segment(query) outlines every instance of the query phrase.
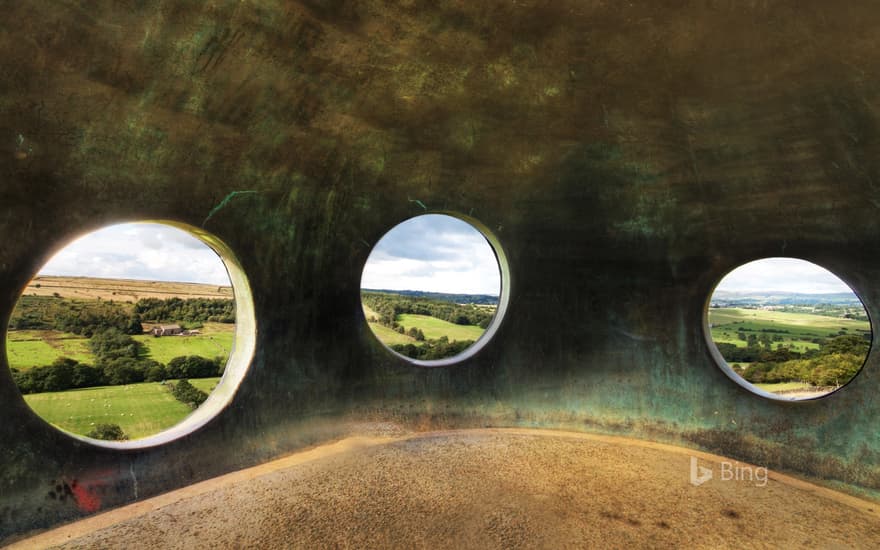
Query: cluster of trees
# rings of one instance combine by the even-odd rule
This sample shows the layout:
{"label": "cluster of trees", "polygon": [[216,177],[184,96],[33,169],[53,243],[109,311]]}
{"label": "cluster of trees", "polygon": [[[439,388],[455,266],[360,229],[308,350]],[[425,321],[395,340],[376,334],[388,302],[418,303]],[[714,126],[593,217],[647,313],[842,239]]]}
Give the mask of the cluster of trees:
{"label": "cluster of trees", "polygon": [[[110,348],[110,352],[100,356],[96,353],[96,365],[88,365],[66,357],[56,359],[51,365],[34,367],[23,371],[13,368],[11,373],[22,394],[63,391],[73,389],[113,385],[122,385],[143,382],[157,382],[169,379],[196,378],[208,378],[222,375],[225,368],[225,361],[220,357],[210,359],[199,356],[187,356],[175,357],[166,365],[143,357],[127,355],[123,350],[130,349],[130,344],[117,335],[112,338],[120,344],[120,348]],[[105,340],[102,346],[108,346]]]}
{"label": "cluster of trees", "polygon": [[127,334],[141,334],[143,330],[140,317],[122,304],[111,301],[75,301],[52,296],[22,296],[13,312],[8,325],[12,330],[56,330],[91,337],[97,333],[113,328]]}
{"label": "cluster of trees", "polygon": [[176,383],[170,384],[172,395],[179,401],[189,406],[194,409],[201,405],[208,397],[208,395],[194,386],[186,379],[181,379]]}
{"label": "cluster of trees", "polygon": [[70,358],[59,358],[50,365],[34,367],[22,372],[15,368],[11,369],[13,379],[23,394],[36,393],[51,391],[62,391],[75,388],[90,387],[97,385],[104,381],[104,376],[101,370],[93,366],[82,364]]}
{"label": "cluster of trees", "polygon": [[96,334],[89,340],[89,346],[96,359],[95,366],[103,375],[102,385],[121,385],[140,382],[161,380],[164,373],[164,366],[159,362],[146,358],[144,346],[129,335],[112,328]]}
{"label": "cluster of trees", "polygon": [[431,360],[451,357],[460,353],[472,345],[475,341],[469,340],[455,341],[449,342],[448,337],[444,336],[435,340],[425,340],[423,344],[418,345],[412,344],[400,344],[392,345],[391,349],[401,354],[414,359],[423,360]]}
{"label": "cluster of trees", "polygon": [[235,310],[234,299],[189,299],[173,298],[165,299],[151,298],[141,299],[133,305],[112,301],[92,300],[85,301],[69,300],[54,296],[22,296],[17,304],[8,324],[9,328],[15,330],[56,330],[89,337],[113,327],[126,334],[134,335],[143,333],[143,320],[160,323],[181,322],[193,325],[206,322],[235,323]]}
{"label": "cluster of trees", "polygon": [[363,292],[388,294],[393,294],[415,299],[439,301],[455,303],[486,305],[495,306],[500,298],[496,295],[478,294],[445,293],[414,290],[398,290],[376,289],[362,289]]}
{"label": "cluster of trees", "polygon": [[234,299],[216,299],[194,298],[189,299],[173,298],[164,299],[152,298],[144,298],[134,304],[134,314],[142,319],[160,323],[169,322],[181,322],[192,324],[207,322],[235,323],[235,310]]}
{"label": "cluster of trees", "polygon": [[834,353],[806,359],[793,360],[780,363],[754,363],[747,367],[743,375],[745,379],[753,383],[773,383],[798,381],[808,383],[814,386],[840,386],[852,379],[859,371],[864,361],[864,356]]}
{"label": "cluster of trees", "polygon": [[86,436],[95,439],[116,441],[127,440],[128,436],[124,432],[120,426],[116,424],[101,423],[96,425],[93,429],[86,434]]}
{"label": "cluster of trees", "polygon": [[750,363],[741,374],[749,382],[758,383],[805,382],[815,386],[835,386],[844,384],[857,374],[863,364],[870,347],[870,342],[864,338],[854,335],[842,335],[823,342],[818,350],[810,350],[804,353],[799,353],[787,348],[772,349],[772,344],[763,345],[750,342],[746,348],[738,348],[734,345],[725,343],[718,344],[718,348],[725,360],[732,363],[743,362]]}
{"label": "cluster of trees", "polygon": [[487,328],[494,315],[494,309],[476,306],[472,304],[462,305],[452,302],[412,298],[397,294],[370,292],[362,292],[362,301],[380,316],[376,321],[398,331],[400,326],[397,322],[397,317],[402,314],[413,314],[426,315],[460,325],[473,325]]}
{"label": "cluster of trees", "polygon": [[225,362],[222,357],[217,357],[210,359],[196,355],[176,357],[170,360],[166,369],[166,378],[171,379],[198,378],[206,378],[222,376],[225,369]]}

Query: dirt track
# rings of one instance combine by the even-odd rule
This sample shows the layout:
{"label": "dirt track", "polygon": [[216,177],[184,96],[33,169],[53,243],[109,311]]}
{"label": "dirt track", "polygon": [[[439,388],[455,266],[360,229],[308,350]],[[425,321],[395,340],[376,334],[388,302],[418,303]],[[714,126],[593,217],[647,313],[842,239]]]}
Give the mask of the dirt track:
{"label": "dirt track", "polygon": [[[720,457],[647,442],[560,432],[516,430],[474,430],[392,438],[354,438],[200,484],[85,520],[21,543],[23,547],[44,547],[65,542],[62,548],[278,548],[365,547],[448,548],[679,547],[700,548],[799,547],[880,548],[880,506],[771,472],[765,487],[755,481],[720,480]],[[689,482],[691,456],[699,457],[699,465],[714,469],[715,478],[698,487]]]}

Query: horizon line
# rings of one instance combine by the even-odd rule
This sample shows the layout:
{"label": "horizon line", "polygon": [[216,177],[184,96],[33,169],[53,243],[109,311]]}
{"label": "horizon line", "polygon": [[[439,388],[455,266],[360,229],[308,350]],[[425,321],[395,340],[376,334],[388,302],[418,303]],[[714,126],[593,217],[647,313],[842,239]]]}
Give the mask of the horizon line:
{"label": "horizon line", "polygon": [[499,297],[501,293],[496,294],[481,292],[462,292],[440,291],[417,290],[413,289],[401,289],[383,288],[379,289],[375,288],[367,288],[361,287],[360,291],[384,291],[407,292],[415,292],[439,294],[469,295],[477,295],[484,296]]}
{"label": "horizon line", "polygon": [[91,279],[111,281],[149,282],[179,284],[187,284],[213,286],[224,288],[233,288],[231,284],[217,284],[209,282],[201,282],[151,279],[143,279],[123,277],[102,277],[86,275],[61,275],[38,273],[29,281],[28,285],[41,277],[49,277],[73,279]]}

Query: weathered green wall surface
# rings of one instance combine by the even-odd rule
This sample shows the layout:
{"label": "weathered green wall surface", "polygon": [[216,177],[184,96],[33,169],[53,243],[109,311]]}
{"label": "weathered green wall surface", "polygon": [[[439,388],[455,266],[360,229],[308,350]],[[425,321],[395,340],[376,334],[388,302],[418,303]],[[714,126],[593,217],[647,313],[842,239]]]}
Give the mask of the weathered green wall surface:
{"label": "weathered green wall surface", "polygon": [[[251,281],[258,326],[256,357],[232,404],[201,430],[165,446],[126,452],[95,448],[53,430],[28,410],[3,363],[0,373],[0,539],[248,466],[357,430],[357,422],[394,420],[417,428],[531,426],[610,432],[679,443],[862,489],[880,489],[880,360],[875,352],[857,380],[827,399],[793,404],[766,401],[731,382],[714,363],[705,343],[701,320],[711,287],[732,267],[757,257],[787,255],[813,260],[838,274],[859,292],[873,318],[880,318],[880,173],[878,131],[880,108],[880,9],[874,1],[585,1],[304,0],[296,2],[54,2],[7,2],[0,29],[0,315],[8,316],[20,290],[52,252],[80,233],[117,221],[167,219],[204,227],[232,247]],[[391,356],[371,335],[359,307],[359,278],[370,248],[393,225],[424,210],[468,214],[493,230],[510,259],[511,306],[495,338],[475,358],[450,368],[420,369]]]}

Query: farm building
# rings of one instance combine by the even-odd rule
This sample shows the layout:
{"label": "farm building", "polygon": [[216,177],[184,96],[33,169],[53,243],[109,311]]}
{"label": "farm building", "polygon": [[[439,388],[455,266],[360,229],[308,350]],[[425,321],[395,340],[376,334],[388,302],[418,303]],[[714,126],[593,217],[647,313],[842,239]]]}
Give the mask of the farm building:
{"label": "farm building", "polygon": [[150,331],[151,334],[156,337],[168,336],[183,335],[184,329],[180,325],[176,324],[170,324],[168,325],[157,325],[153,327]]}
{"label": "farm building", "polygon": [[[101,442],[63,432],[35,415],[7,368],[0,368],[0,546],[43,531],[22,547],[335,548],[800,548],[880,548],[880,354],[874,345],[855,380],[826,397],[791,403],[738,384],[707,338],[709,296],[726,273],[752,260],[779,257],[806,259],[829,269],[852,287],[875,322],[880,316],[880,7],[878,0],[458,0],[258,0],[83,2],[29,0],[5,3],[0,35],[0,231],[0,316],[9,320],[18,294],[59,246],[95,229],[127,221],[156,221],[189,231],[224,258],[235,290],[236,345],[215,392],[183,421],[142,440]],[[503,277],[498,313],[478,350],[429,365],[396,356],[369,331],[360,301],[362,271],[373,247],[392,226],[425,213],[444,213],[470,222],[492,243]],[[48,530],[86,517],[61,535]]]}

